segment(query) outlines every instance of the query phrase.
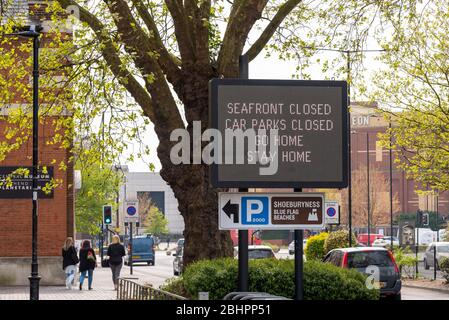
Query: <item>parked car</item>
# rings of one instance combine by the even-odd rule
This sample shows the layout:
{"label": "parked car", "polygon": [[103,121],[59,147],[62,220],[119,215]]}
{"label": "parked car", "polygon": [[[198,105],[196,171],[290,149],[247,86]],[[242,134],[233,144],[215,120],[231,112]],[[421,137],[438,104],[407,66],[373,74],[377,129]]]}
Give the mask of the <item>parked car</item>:
{"label": "parked car", "polygon": [[387,237],[380,238],[373,241],[372,246],[378,246],[382,247],[391,246],[391,239],[393,239],[393,246],[399,246],[399,240],[395,237],[385,236]]}
{"label": "parked car", "polygon": [[441,260],[443,257],[448,258],[449,258],[449,242],[432,242],[427,248],[424,255],[424,266],[427,271],[430,267],[434,267],[434,249],[436,246],[436,267],[438,271],[439,269],[439,264]]}
{"label": "parked car", "polygon": [[[257,245],[261,245],[262,243],[261,235],[260,230],[248,229],[248,244]],[[237,246],[238,244],[238,230],[234,229],[235,230],[229,230],[232,242],[233,242],[233,246]]]}
{"label": "parked car", "polygon": [[175,253],[179,253],[180,251],[184,246],[185,240],[184,238],[180,238],[180,240],[179,238],[176,244],[175,251]]}
{"label": "parked car", "polygon": [[[366,246],[368,245],[368,235],[367,233],[365,234],[360,234],[357,236],[357,240],[359,244],[360,243]],[[371,246],[375,240],[378,239],[385,237],[383,236],[385,235],[371,233],[369,237],[370,240],[369,243]]]}
{"label": "parked car", "polygon": [[[289,244],[288,251],[289,249],[289,254],[292,255],[294,254],[295,250],[295,242],[294,240]],[[304,239],[303,242],[303,248],[305,248],[306,247],[307,239]]]}
{"label": "parked car", "polygon": [[[139,236],[133,237],[132,246],[132,260],[133,264],[136,263],[140,263],[144,262],[150,265],[155,265],[155,243],[154,238],[150,235]],[[125,257],[125,265],[129,265],[130,258],[131,246],[128,242],[127,249],[127,253]]]}
{"label": "parked car", "polygon": [[[257,259],[272,258],[276,258],[276,257],[271,247],[263,245],[252,245],[248,246],[248,258],[251,259]],[[234,256],[237,260],[238,256],[238,247],[234,247]]]}
{"label": "parked car", "polygon": [[385,248],[375,247],[357,247],[353,248],[342,248],[331,250],[322,261],[333,264],[339,267],[355,269],[368,275],[372,275],[373,269],[368,267],[372,266],[377,267],[379,271],[378,277],[381,297],[389,297],[397,300],[401,300],[401,288],[402,284],[399,269],[391,252]]}
{"label": "parked car", "polygon": [[183,254],[184,248],[185,247],[181,246],[179,252],[177,250],[173,255],[175,258],[173,262],[173,271],[174,275],[178,275],[182,274],[183,270]]}

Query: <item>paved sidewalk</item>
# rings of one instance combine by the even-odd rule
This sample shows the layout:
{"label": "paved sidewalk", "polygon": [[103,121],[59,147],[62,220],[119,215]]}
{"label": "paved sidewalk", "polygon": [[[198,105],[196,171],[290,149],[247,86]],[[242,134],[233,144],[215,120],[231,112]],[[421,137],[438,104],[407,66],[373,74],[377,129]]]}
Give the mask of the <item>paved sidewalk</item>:
{"label": "paved sidewalk", "polygon": [[441,280],[439,279],[435,280],[421,279],[414,280],[410,279],[403,279],[402,283],[404,287],[406,287],[424,289],[439,291],[444,293],[449,294],[449,285],[445,284],[445,280]]}
{"label": "paved sidewalk", "polygon": [[[97,267],[94,272],[92,290],[88,290],[87,278],[85,279],[82,292],[79,289],[79,273],[76,275],[75,284],[71,290],[66,289],[65,286],[40,286],[39,296],[40,300],[115,300],[117,296],[117,291],[114,290],[110,268],[105,268]],[[0,300],[29,300],[29,286],[0,286]],[[122,270],[121,277],[143,284],[148,281],[148,276],[136,270],[132,276]]]}

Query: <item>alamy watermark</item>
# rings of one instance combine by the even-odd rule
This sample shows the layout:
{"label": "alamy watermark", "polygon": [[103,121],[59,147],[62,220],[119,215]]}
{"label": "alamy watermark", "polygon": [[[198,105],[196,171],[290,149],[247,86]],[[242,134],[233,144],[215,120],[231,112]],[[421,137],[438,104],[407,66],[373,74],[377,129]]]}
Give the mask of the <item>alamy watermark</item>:
{"label": "alamy watermark", "polygon": [[[170,156],[172,163],[176,165],[181,164],[246,164],[259,165],[259,175],[273,175],[277,173],[279,164],[279,135],[277,129],[266,130],[242,129],[233,130],[229,129],[224,129],[224,137],[220,130],[212,128],[207,129],[201,134],[201,121],[193,121],[192,137],[187,129],[177,129],[173,130],[170,136],[170,141],[177,142],[171,149]],[[202,142],[210,142],[205,146],[202,149]]]}
{"label": "alamy watermark", "polygon": [[365,272],[368,276],[365,282],[366,287],[369,289],[380,289],[380,270],[378,266],[372,265],[367,266]]}

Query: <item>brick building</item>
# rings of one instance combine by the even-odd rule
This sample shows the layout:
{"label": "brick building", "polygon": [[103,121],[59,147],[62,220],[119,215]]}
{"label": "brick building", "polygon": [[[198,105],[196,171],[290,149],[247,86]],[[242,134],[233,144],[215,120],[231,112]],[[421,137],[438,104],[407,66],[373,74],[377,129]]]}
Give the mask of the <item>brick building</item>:
{"label": "brick building", "polygon": [[[373,202],[377,201],[377,207],[370,211],[370,224],[372,233],[378,232],[386,235],[390,235],[390,165],[389,150],[381,147],[379,134],[385,133],[390,124],[377,112],[377,104],[356,103],[351,104],[351,145],[352,189],[352,220],[353,230],[357,232],[367,232],[367,164],[369,160],[369,167],[371,204],[373,208]],[[422,186],[417,185],[415,181],[407,178],[405,172],[396,166],[394,162],[395,154],[392,154],[393,162],[392,168],[393,212],[394,218],[401,214],[413,214],[420,210],[434,212],[438,209],[439,214],[443,216],[449,216],[449,192],[440,192],[439,197],[420,195],[416,193],[416,189],[425,190]],[[336,200],[341,204],[340,218],[341,228],[348,228],[348,189],[303,189],[304,193],[315,191],[326,192],[326,198],[330,200]],[[263,231],[262,236],[263,240],[286,244],[293,239],[293,234],[288,231]],[[253,189],[257,192],[291,192],[291,189]],[[393,231],[395,236],[398,229],[396,224]],[[369,159],[367,159],[367,148]]]}
{"label": "brick building", "polygon": [[[42,278],[40,284],[64,284],[64,275],[62,268],[61,248],[66,237],[74,234],[73,164],[69,163],[70,151],[54,144],[46,144],[55,134],[55,118],[59,115],[49,114],[41,119],[39,127],[39,166],[47,166],[48,172],[41,173],[61,182],[49,196],[40,193],[38,203],[38,250],[39,274]],[[12,178],[12,185],[3,184],[0,188],[0,285],[28,285],[31,268],[32,230],[32,204],[30,186],[30,178],[22,175]],[[7,154],[6,159],[0,162],[0,179],[5,177],[12,169],[32,166],[32,140],[30,136],[20,148]],[[48,23],[42,18],[44,9],[35,5],[40,2],[24,1],[15,0],[11,9],[12,14],[20,13],[24,15],[25,19],[31,15],[27,14],[34,10],[42,14],[32,15],[39,20],[44,29],[41,41],[41,53],[49,42],[44,32],[48,29]],[[11,101],[0,101],[0,142],[10,142],[5,135],[7,128],[11,126],[8,120],[14,109],[25,108],[23,100],[16,95],[12,95]],[[62,161],[67,164],[67,170],[60,170],[59,165]],[[32,40],[18,39],[17,44],[27,42],[32,46]],[[6,82],[12,87],[8,90],[15,91],[15,82]],[[4,69],[0,71],[4,73],[9,71]],[[46,104],[41,102],[41,108]]]}
{"label": "brick building", "polygon": [[[370,175],[371,182],[378,176],[382,176],[381,180],[381,184],[387,184],[384,186],[380,185],[376,195],[379,197],[385,197],[384,201],[388,202],[388,207],[381,210],[384,217],[386,217],[382,223],[378,223],[377,228],[382,228],[389,225],[389,187],[390,165],[389,150],[381,147],[379,144],[379,133],[384,133],[388,128],[389,124],[383,117],[376,113],[377,105],[357,104],[351,106],[351,152],[353,183],[353,201],[357,192],[364,192],[366,194],[367,187],[354,184],[357,176],[356,173],[362,170],[366,171],[368,161],[369,161]],[[426,190],[426,188],[417,184],[415,181],[407,178],[405,172],[396,166],[394,162],[395,155],[393,152],[392,177],[392,188],[394,197],[393,208],[394,215],[405,213],[415,213],[419,209],[426,211],[436,211],[438,201],[438,208],[439,214],[446,215],[449,213],[449,196],[448,192],[443,192],[439,194],[438,200],[436,196],[418,196],[415,190]],[[353,215],[358,215],[366,213],[358,212],[353,206]],[[343,217],[342,221],[345,225],[348,217]],[[358,181],[364,185],[366,181]],[[367,157],[367,150],[368,148],[369,160]],[[360,225],[357,227],[364,227],[367,225]]]}

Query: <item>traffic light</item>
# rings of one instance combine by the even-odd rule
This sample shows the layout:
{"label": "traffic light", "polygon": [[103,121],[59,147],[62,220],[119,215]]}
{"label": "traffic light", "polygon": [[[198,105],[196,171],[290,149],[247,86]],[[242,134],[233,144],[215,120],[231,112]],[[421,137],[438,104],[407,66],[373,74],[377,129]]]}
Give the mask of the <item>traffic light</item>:
{"label": "traffic light", "polygon": [[429,226],[429,213],[423,213],[422,216],[422,225],[425,226]]}
{"label": "traffic light", "polygon": [[103,224],[106,225],[111,225],[112,223],[112,206],[108,205],[104,205],[106,206],[103,206]]}
{"label": "traffic light", "polygon": [[417,226],[416,227],[418,228],[422,226],[422,222],[423,210],[422,212],[419,208],[417,211],[416,222]]}

